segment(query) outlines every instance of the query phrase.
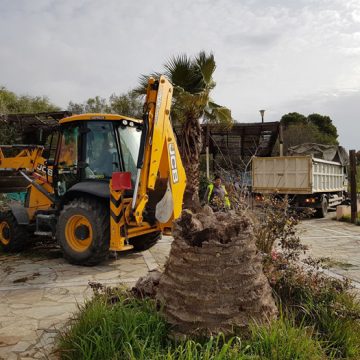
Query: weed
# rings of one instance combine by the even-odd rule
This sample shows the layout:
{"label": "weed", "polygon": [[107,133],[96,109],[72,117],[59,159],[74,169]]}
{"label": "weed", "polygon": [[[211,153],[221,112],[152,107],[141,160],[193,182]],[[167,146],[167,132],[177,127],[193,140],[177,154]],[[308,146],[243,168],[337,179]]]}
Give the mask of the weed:
{"label": "weed", "polygon": [[356,267],[357,266],[350,263],[340,261],[330,258],[324,258],[322,262],[323,267],[330,268],[337,268],[341,269],[346,270]]}

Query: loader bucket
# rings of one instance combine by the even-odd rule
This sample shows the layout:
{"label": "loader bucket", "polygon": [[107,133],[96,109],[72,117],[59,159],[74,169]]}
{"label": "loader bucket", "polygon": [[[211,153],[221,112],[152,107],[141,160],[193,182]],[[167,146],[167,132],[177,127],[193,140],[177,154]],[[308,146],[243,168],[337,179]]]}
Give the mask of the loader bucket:
{"label": "loader bucket", "polygon": [[24,192],[28,191],[27,190],[27,186],[30,184],[29,183],[26,179],[15,171],[9,171],[4,170],[0,171],[0,193]]}

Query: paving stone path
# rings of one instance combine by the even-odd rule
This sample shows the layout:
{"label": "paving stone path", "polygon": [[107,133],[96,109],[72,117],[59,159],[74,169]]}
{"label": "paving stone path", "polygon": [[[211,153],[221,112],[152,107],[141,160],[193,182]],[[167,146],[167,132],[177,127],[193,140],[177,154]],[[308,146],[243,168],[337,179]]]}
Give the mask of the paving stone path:
{"label": "paving stone path", "polygon": [[[0,255],[0,359],[13,360],[28,359],[57,359],[57,355],[53,353],[56,337],[76,311],[78,304],[82,304],[85,299],[93,296],[88,284],[89,281],[115,285],[121,283],[131,286],[136,282],[138,278],[157,267],[162,267],[170,250],[171,237],[164,237],[150,250],[139,253],[125,253],[96,267],[81,267],[68,264],[61,257],[60,251],[52,246],[41,246],[26,253],[10,255]],[[333,262],[331,272],[352,278],[360,286],[360,226],[337,222],[330,219],[333,213],[326,219],[314,219],[305,221],[300,224],[302,242],[309,245],[311,255],[318,257],[326,256],[331,258]]]}
{"label": "paving stone path", "polygon": [[85,299],[92,297],[92,289],[88,286],[89,281],[115,285],[121,283],[131,286],[136,282],[139,277],[144,276],[147,272],[163,265],[169,252],[171,241],[171,237],[163,237],[152,249],[139,253],[125,253],[98,266],[92,267],[84,267],[71,265],[61,258],[59,250],[53,247],[39,247],[34,250],[20,254],[8,255],[0,254],[0,359],[9,360],[32,359],[57,359],[57,355],[53,353],[54,342],[58,334],[77,309],[78,304],[82,304]]}
{"label": "paving stone path", "polygon": [[326,219],[313,219],[305,221],[300,224],[301,238],[303,243],[309,246],[309,254],[315,257],[330,257],[331,272],[347,277],[353,280],[355,286],[360,290],[360,227],[352,224],[331,220],[335,213],[331,212]]}

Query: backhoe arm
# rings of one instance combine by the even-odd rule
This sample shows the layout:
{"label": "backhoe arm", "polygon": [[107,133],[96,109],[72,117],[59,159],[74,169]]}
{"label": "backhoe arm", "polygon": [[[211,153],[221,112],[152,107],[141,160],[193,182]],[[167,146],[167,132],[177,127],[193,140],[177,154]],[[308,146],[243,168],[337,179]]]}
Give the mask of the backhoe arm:
{"label": "backhoe arm", "polygon": [[145,106],[144,119],[144,127],[141,142],[137,167],[138,169],[132,205],[133,213],[137,224],[141,225],[143,218],[143,212],[148,201],[148,197],[149,190],[154,190],[157,180],[160,179],[167,182],[167,189],[164,198],[157,204],[156,211],[156,217],[159,222],[163,224],[168,223],[180,216],[186,183],[186,178],[175,137],[170,120],[170,113],[172,98],[173,87],[164,75],[158,80],[150,78],[148,84]]}

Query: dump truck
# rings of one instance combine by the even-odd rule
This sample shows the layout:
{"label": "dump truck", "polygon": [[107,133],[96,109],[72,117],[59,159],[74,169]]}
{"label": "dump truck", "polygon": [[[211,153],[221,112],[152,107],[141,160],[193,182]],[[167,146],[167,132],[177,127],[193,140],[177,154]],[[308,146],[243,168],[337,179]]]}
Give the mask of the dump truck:
{"label": "dump truck", "polygon": [[171,233],[172,221],[181,215],[186,178],[170,119],[170,115],[173,87],[166,77],[162,76],[158,79],[149,78],[142,120],[114,114],[86,114],[64,117],[53,131],[45,147],[37,145],[12,145],[0,146],[0,192],[12,192],[26,184],[26,196],[24,204],[10,203],[10,209],[0,213],[0,246],[4,252],[21,251],[32,235],[49,237],[58,242],[66,259],[71,263],[82,265],[94,265],[104,260],[110,251],[120,252],[135,249],[141,250],[150,247],[162,233]]}
{"label": "dump truck", "polygon": [[335,207],[340,204],[345,200],[347,187],[346,167],[341,164],[342,163],[315,158],[309,154],[304,156],[259,157],[252,158],[252,191],[254,195],[260,197],[266,194],[275,194],[281,196],[287,195],[292,206],[299,209],[304,208],[314,208],[318,217],[325,217],[329,207]]}

